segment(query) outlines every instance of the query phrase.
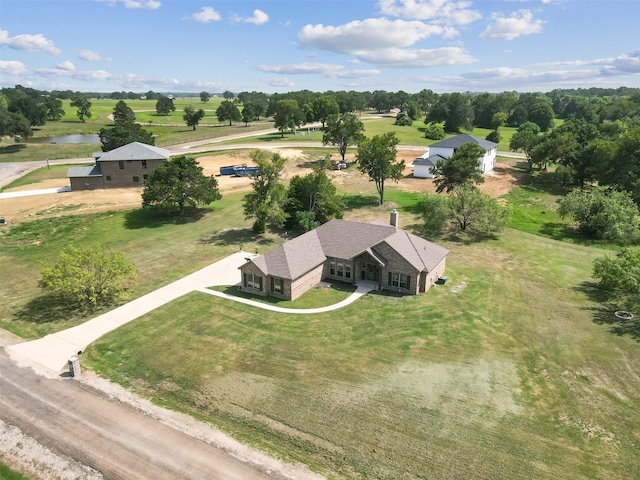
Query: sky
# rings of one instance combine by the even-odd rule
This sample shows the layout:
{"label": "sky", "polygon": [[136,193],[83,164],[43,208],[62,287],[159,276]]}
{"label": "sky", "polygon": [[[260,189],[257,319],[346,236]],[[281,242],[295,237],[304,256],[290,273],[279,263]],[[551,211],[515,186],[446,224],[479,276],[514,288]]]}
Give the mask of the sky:
{"label": "sky", "polygon": [[244,91],[279,93],[306,89],[316,92],[346,90],[404,92],[415,93],[427,88],[436,92],[547,92],[557,88],[640,87],[640,0],[279,0],[0,0],[0,87],[20,85],[41,90],[69,90],[85,92],[153,91],[162,93]]}

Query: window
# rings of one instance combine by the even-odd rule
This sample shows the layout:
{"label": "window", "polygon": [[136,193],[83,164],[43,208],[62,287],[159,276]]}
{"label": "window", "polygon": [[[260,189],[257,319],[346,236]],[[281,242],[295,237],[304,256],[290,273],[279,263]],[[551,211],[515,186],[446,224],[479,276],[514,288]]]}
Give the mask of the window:
{"label": "window", "polygon": [[336,273],[336,264],[335,260],[331,260],[330,263],[330,273],[331,275],[335,275]]}
{"label": "window", "polygon": [[139,183],[140,181],[140,177],[138,176],[133,176],[133,182],[135,183]]}
{"label": "window", "polygon": [[271,280],[271,290],[272,292],[281,293],[283,292],[283,279],[279,278],[276,278],[272,277]]}
{"label": "window", "polygon": [[388,285],[390,286],[397,287],[405,289],[410,289],[410,276],[401,273],[395,272],[389,272]]}
{"label": "window", "polygon": [[345,267],[345,278],[351,279],[351,266],[350,264],[346,264]]}
{"label": "window", "polygon": [[260,290],[262,290],[262,277],[254,274],[248,273],[244,273],[244,287]]}
{"label": "window", "polygon": [[119,169],[124,169],[124,161],[118,161],[118,165]]}
{"label": "window", "polygon": [[147,180],[148,178],[148,174],[144,174],[143,176],[143,180]]}
{"label": "window", "polygon": [[337,265],[337,275],[341,277],[344,276],[344,263],[342,262],[338,262]]}
{"label": "window", "polygon": [[143,160],[141,161],[142,165],[142,168],[145,169],[147,168],[147,160]]}
{"label": "window", "polygon": [[111,181],[112,179],[113,178],[109,175],[106,176],[106,181]]}

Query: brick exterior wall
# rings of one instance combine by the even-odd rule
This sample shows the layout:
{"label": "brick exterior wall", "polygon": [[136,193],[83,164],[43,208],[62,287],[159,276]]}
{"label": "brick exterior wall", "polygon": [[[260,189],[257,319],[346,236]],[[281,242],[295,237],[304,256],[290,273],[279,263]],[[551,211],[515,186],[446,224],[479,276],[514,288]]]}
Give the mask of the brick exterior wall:
{"label": "brick exterior wall", "polygon": [[70,186],[73,191],[82,190],[89,190],[104,189],[104,177],[90,177],[70,177]]}
{"label": "brick exterior wall", "polygon": [[318,266],[292,282],[290,288],[291,288],[289,300],[294,300],[307,290],[321,282],[323,275],[324,264]]}
{"label": "brick exterior wall", "polygon": [[[375,251],[387,260],[386,265],[381,270],[380,287],[384,289],[407,294],[417,294],[419,289],[419,272],[399,254],[384,242],[374,247]],[[393,286],[389,285],[389,273],[400,273],[409,276],[409,284],[408,288],[401,288],[397,286]]]}
{"label": "brick exterior wall", "polygon": [[[270,288],[270,284],[271,283],[267,282],[268,278],[264,273],[259,270],[253,263],[249,262],[240,268],[242,276],[241,283],[243,290],[249,292],[264,296],[267,296],[268,293],[267,288]],[[253,288],[247,287],[245,283],[245,274],[252,274],[257,275],[262,277],[262,288],[261,290]]]}
{"label": "brick exterior wall", "polygon": [[[100,167],[104,181],[104,188],[126,188],[137,187],[139,188],[144,186],[144,175],[148,175],[152,170],[156,168],[164,162],[164,160],[146,160],[146,168],[143,167],[143,160],[104,161],[102,162],[98,159],[98,164]],[[138,177],[138,182],[134,182],[134,177]],[[121,170],[120,163],[124,167]]]}

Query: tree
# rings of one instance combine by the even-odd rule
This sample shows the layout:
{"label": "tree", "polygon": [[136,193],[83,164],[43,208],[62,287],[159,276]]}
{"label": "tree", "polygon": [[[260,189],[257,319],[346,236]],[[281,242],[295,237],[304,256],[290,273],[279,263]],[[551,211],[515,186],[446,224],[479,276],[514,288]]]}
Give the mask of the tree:
{"label": "tree", "polygon": [[38,126],[45,125],[47,112],[43,100],[42,94],[36,90],[18,85],[14,88],[1,89],[8,101],[7,110],[12,113],[17,113],[28,119],[30,126]]}
{"label": "tree", "polygon": [[469,97],[459,93],[452,93],[450,94],[444,94],[439,97],[427,115],[425,123],[432,122],[444,122],[444,131],[458,133],[462,127],[470,131],[473,127],[474,114]]}
{"label": "tree", "polygon": [[291,180],[287,192],[287,200],[285,208],[288,217],[287,225],[292,228],[298,228],[304,231],[310,230],[321,224],[325,223],[331,219],[342,217],[342,201],[324,168],[319,168],[304,177],[294,176]]}
{"label": "tree", "polygon": [[146,208],[154,206],[170,210],[177,209],[180,216],[183,216],[187,206],[194,208],[199,204],[206,205],[221,198],[217,181],[213,175],[208,177],[203,174],[203,168],[199,166],[195,159],[183,155],[170,159],[150,172],[142,195],[142,207]]}
{"label": "tree", "polygon": [[427,238],[435,238],[442,234],[451,217],[451,213],[449,207],[448,198],[442,195],[427,193],[420,205],[420,209],[424,223],[424,233]]}
{"label": "tree", "polygon": [[608,255],[595,259],[593,263],[593,274],[599,281],[600,287],[606,290],[615,291],[619,291],[626,294],[640,295],[640,250],[627,248],[622,248],[614,259]]}
{"label": "tree", "polygon": [[396,119],[394,123],[394,125],[401,126],[412,126],[413,124],[413,120],[407,113],[403,112],[399,112],[396,117]]}
{"label": "tree", "polygon": [[425,138],[433,140],[441,140],[445,138],[446,134],[442,126],[438,124],[431,122],[426,125],[425,130]]}
{"label": "tree", "polygon": [[629,192],[606,191],[598,189],[591,192],[587,192],[580,190],[574,190],[560,200],[558,212],[563,217],[570,217],[577,223],[579,231],[590,238],[607,240],[622,244],[628,244],[636,242],[640,239],[638,217],[640,213]]}
{"label": "tree", "polygon": [[115,123],[130,122],[135,122],[135,114],[132,109],[128,106],[124,100],[119,100],[116,104],[113,110],[113,119]]}
{"label": "tree", "polygon": [[357,154],[357,161],[358,169],[369,176],[371,181],[375,182],[376,188],[380,196],[379,203],[382,206],[384,202],[384,186],[386,180],[398,180],[402,178],[402,174],[405,166],[404,161],[396,162],[397,151],[396,147],[399,141],[394,132],[387,132],[387,133],[375,136],[370,139],[365,138],[359,143]]}
{"label": "tree", "polygon": [[286,219],[286,214],[284,207],[287,197],[286,187],[280,181],[280,177],[284,169],[286,161],[281,155],[274,153],[271,158],[267,158],[267,152],[256,150],[251,153],[252,160],[259,167],[259,172],[254,178],[252,187],[253,191],[245,195],[243,200],[245,219],[254,218],[253,232],[258,233],[264,233],[268,223],[272,223],[279,227],[283,225]]}
{"label": "tree", "polygon": [[532,170],[533,166],[532,153],[533,148],[540,142],[540,129],[538,125],[532,122],[526,122],[519,126],[517,130],[513,135],[510,141],[509,148],[514,151],[522,150],[526,157],[527,162],[529,166],[529,170]]}
{"label": "tree", "polygon": [[355,114],[348,113],[339,115],[331,116],[327,119],[327,124],[323,136],[323,145],[331,144],[337,149],[341,156],[343,162],[345,161],[345,157],[348,147],[356,144],[364,137],[363,133],[365,129],[364,125]]}
{"label": "tree", "polygon": [[102,149],[106,152],[133,142],[139,142],[151,145],[155,145],[155,139],[152,133],[142,128],[139,124],[135,123],[135,113],[123,100],[119,100],[113,110],[114,126],[110,128],[107,127],[100,129],[99,134],[102,145]]}
{"label": "tree", "polygon": [[92,115],[91,110],[92,103],[83,95],[81,94],[76,94],[72,99],[70,105],[73,107],[77,107],[77,116],[81,122],[85,123],[85,118],[91,118]]}
{"label": "tree", "polygon": [[325,129],[325,124],[328,118],[333,115],[337,115],[339,112],[339,107],[334,97],[326,95],[322,95],[317,97],[313,100],[313,120],[322,122],[322,128]]}
{"label": "tree", "polygon": [[5,136],[12,137],[20,137],[24,139],[31,137],[33,134],[29,120],[21,114],[7,111],[4,107],[0,106],[0,138]]}
{"label": "tree", "polygon": [[205,111],[202,109],[195,110],[195,108],[191,105],[187,105],[184,110],[183,118],[187,126],[193,127],[194,132],[202,117],[203,119],[205,115]]}
{"label": "tree", "polygon": [[210,95],[208,92],[204,91],[203,90],[200,94],[200,99],[202,103],[207,103],[210,99]]}
{"label": "tree", "polygon": [[255,120],[257,116],[256,113],[256,109],[253,103],[249,102],[244,104],[242,112],[242,120],[245,124],[247,127],[251,121]]}
{"label": "tree", "polygon": [[297,101],[292,99],[285,99],[277,101],[275,108],[274,120],[275,122],[275,127],[279,129],[283,138],[284,136],[284,132],[287,130],[292,130],[295,134],[295,129],[304,122],[304,116],[302,110],[301,110]]}
{"label": "tree", "polygon": [[109,251],[100,246],[80,247],[70,246],[60,252],[57,263],[43,266],[39,283],[39,287],[61,297],[67,302],[91,308],[113,299],[126,290],[136,280],[136,266],[126,259],[122,253]]}
{"label": "tree", "polygon": [[610,157],[602,158],[602,164],[596,176],[601,183],[618,189],[627,191],[631,193],[636,204],[640,205],[640,126],[630,130],[622,135],[615,143],[615,150]]}
{"label": "tree", "polygon": [[46,116],[47,120],[56,121],[60,120],[65,114],[65,110],[63,108],[63,104],[61,99],[51,96],[45,97],[43,102],[46,109]]}
{"label": "tree", "polygon": [[223,98],[227,100],[232,100],[235,98],[235,94],[232,92],[228,90],[227,90],[223,92]]}
{"label": "tree", "polygon": [[167,97],[160,94],[156,102],[156,109],[157,115],[166,116],[175,111],[176,109],[172,98]]}
{"label": "tree", "polygon": [[470,228],[474,233],[485,236],[493,235],[505,227],[509,218],[509,212],[505,207],[499,204],[497,200],[482,192],[477,188],[468,184],[455,186],[453,193],[447,200],[448,206],[454,220],[462,231],[466,231]]}
{"label": "tree", "polygon": [[479,158],[484,155],[485,150],[475,143],[469,142],[456,149],[454,153],[451,157],[438,160],[435,167],[431,168],[435,178],[434,182],[438,193],[445,191],[450,194],[455,188],[467,185],[484,183],[484,178],[479,168]]}
{"label": "tree", "polygon": [[231,126],[233,121],[239,121],[243,118],[238,108],[235,103],[229,100],[224,100],[219,106],[216,111],[216,115],[220,123],[224,122],[229,121],[229,126]]}

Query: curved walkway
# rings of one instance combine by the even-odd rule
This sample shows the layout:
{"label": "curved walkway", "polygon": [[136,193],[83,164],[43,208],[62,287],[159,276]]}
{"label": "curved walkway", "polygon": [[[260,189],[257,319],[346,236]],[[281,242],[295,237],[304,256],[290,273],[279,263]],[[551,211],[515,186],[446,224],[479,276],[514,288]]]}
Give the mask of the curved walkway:
{"label": "curved walkway", "polygon": [[283,313],[309,314],[329,311],[341,308],[353,302],[369,291],[375,288],[375,284],[366,284],[359,286],[349,297],[331,306],[311,309],[293,309],[274,306],[210,290],[205,287],[239,285],[241,279],[239,267],[256,254],[240,251],[208,266],[106,313],[77,326],[51,334],[39,339],[13,345],[6,348],[10,355],[29,360],[56,372],[65,369],[69,358],[83,351],[93,342],[105,334],[133,320],[190,292],[198,291],[226,299],[240,302],[256,307]]}

